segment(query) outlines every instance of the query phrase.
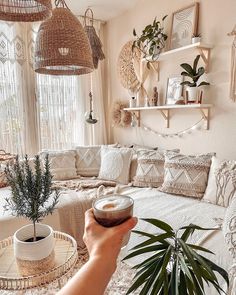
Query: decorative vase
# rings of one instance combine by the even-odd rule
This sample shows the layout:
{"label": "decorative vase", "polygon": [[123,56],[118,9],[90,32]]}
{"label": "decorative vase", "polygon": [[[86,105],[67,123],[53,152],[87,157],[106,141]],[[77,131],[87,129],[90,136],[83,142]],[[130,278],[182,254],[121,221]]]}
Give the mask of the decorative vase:
{"label": "decorative vase", "polygon": [[201,37],[192,37],[191,41],[192,39],[192,44],[199,43],[201,41]]}
{"label": "decorative vase", "polygon": [[39,274],[46,271],[51,268],[55,267],[54,251],[54,247],[55,243],[53,234],[53,230],[50,226],[43,224],[36,223],[36,236],[42,239],[35,241],[26,241],[32,239],[33,235],[33,224],[31,224],[24,226],[15,232],[13,239],[14,241],[14,254],[16,259],[19,272],[24,276]]}
{"label": "decorative vase", "polygon": [[187,87],[186,91],[188,92],[188,102],[191,102],[196,103],[196,102],[198,99],[198,88],[196,87]]}

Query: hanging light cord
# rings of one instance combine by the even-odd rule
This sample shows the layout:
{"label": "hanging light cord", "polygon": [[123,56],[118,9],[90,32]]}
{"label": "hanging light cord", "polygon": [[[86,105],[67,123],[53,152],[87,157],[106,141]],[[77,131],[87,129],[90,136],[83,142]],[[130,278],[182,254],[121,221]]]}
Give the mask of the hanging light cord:
{"label": "hanging light cord", "polygon": [[55,5],[56,7],[60,7],[61,5],[61,7],[69,9],[69,8],[64,0],[55,0]]}

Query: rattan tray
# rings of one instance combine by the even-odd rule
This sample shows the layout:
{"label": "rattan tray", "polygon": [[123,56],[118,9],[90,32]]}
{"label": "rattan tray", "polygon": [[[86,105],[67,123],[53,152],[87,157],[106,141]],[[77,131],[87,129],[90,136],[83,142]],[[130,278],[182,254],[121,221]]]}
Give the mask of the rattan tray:
{"label": "rattan tray", "polygon": [[76,263],[78,258],[77,247],[76,241],[70,236],[64,233],[58,232],[54,232],[55,242],[55,252],[56,266],[52,269],[39,275],[23,277],[18,273],[17,266],[14,256],[13,249],[13,238],[11,237],[4,240],[0,242],[0,289],[7,290],[19,290],[41,286],[47,284],[52,281],[60,278],[66,274],[73,269]]}

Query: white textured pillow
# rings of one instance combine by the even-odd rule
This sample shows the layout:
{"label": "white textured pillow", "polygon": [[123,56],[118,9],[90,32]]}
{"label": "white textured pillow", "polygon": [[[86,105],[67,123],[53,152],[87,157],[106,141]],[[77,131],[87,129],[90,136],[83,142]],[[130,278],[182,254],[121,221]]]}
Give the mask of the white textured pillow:
{"label": "white textured pillow", "polygon": [[197,198],[202,198],[206,188],[208,179],[208,174],[210,169],[211,163],[211,159],[214,154],[196,155],[186,155],[169,152],[165,154],[165,171],[164,182],[159,190],[163,192]]}
{"label": "white textured pillow", "polygon": [[40,154],[40,157],[44,160],[47,153],[49,156],[50,170],[53,176],[53,180],[63,180],[70,179],[78,177],[77,176],[75,165],[75,159],[76,161],[75,155],[76,155],[75,151],[71,150],[67,150],[69,151],[45,151]]}
{"label": "white textured pillow", "polygon": [[128,184],[129,180],[129,175],[130,165],[132,157],[132,150],[129,148],[117,148],[106,146],[102,146],[101,149],[101,165],[100,169],[99,176],[100,179],[117,181],[118,182],[124,184]]}
{"label": "white textured pillow", "polygon": [[80,146],[76,147],[76,164],[77,174],[83,176],[98,176],[100,168],[101,162],[101,147],[102,146],[99,145],[95,146]]}
{"label": "white textured pillow", "polygon": [[227,209],[226,212],[224,219],[223,226],[223,232],[226,244],[227,244],[228,248],[229,251],[234,260],[236,261],[236,196],[235,194],[230,205]]}
{"label": "white textured pillow", "polygon": [[[204,195],[203,200],[204,201],[225,207],[228,207],[236,190],[236,161],[222,161],[215,157],[213,157],[208,180],[208,184]],[[235,182],[235,184],[232,183]]]}

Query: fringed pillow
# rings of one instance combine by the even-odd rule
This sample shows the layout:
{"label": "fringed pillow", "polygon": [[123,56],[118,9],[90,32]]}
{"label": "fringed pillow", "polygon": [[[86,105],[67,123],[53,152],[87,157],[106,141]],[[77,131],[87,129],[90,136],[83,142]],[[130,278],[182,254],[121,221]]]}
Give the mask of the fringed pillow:
{"label": "fringed pillow", "polygon": [[236,191],[236,160],[230,161],[222,161],[213,156],[209,176],[208,184],[204,195],[203,200],[204,201],[221,206],[225,207],[229,206],[234,194]]}
{"label": "fringed pillow", "polygon": [[[137,150],[137,158],[138,166],[137,164],[136,176],[135,174],[133,185],[139,187],[159,187],[162,185],[164,178],[164,166],[165,158],[164,153],[167,151],[151,150],[144,149],[142,150]],[[180,151],[177,148],[176,152]]]}
{"label": "fringed pillow", "polygon": [[160,191],[172,194],[180,195],[197,198],[202,198],[206,188],[208,179],[208,174],[210,169],[212,156],[215,154],[195,155],[186,155],[169,152],[165,154],[165,169],[164,182],[159,189]]}

